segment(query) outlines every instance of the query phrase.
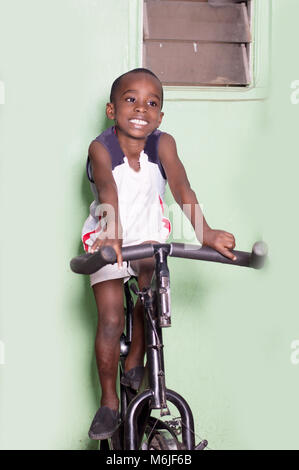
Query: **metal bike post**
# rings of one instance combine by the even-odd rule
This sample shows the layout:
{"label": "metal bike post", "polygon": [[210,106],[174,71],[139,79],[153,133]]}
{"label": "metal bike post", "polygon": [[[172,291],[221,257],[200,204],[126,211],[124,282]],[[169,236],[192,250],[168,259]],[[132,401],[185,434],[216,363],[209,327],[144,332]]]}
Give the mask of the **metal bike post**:
{"label": "metal bike post", "polygon": [[145,312],[145,321],[147,357],[149,388],[152,390],[153,394],[151,405],[152,409],[163,409],[167,408],[166,397],[165,372],[164,368],[163,345],[161,329],[158,324],[158,319],[156,305],[156,292],[150,288],[144,291],[143,300]]}
{"label": "metal bike post", "polygon": [[130,403],[127,410],[126,417],[124,423],[124,434],[125,438],[124,447],[125,450],[137,450],[141,444],[141,440],[144,434],[138,430],[138,423],[137,421],[142,411],[148,406],[150,409],[150,404],[153,394],[151,390],[148,389],[143,392],[135,397]]}

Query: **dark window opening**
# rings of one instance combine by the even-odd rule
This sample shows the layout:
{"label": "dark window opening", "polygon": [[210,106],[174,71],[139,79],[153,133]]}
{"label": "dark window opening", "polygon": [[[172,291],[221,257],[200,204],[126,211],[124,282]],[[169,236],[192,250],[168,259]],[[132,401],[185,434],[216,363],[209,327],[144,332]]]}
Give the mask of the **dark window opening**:
{"label": "dark window opening", "polygon": [[211,86],[248,86],[251,82],[251,16],[252,0],[243,1],[237,0],[144,0],[143,53],[143,65],[156,73],[164,85]]}

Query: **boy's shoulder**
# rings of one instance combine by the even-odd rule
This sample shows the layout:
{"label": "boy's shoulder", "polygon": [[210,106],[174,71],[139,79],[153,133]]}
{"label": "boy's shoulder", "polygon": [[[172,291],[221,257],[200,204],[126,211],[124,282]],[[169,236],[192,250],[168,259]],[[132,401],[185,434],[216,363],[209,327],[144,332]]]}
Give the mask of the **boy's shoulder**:
{"label": "boy's shoulder", "polygon": [[109,142],[114,140],[116,136],[116,134],[114,126],[111,126],[106,129],[96,137],[94,138],[92,142],[94,142],[94,141],[102,143],[102,144],[109,143]]}
{"label": "boy's shoulder", "polygon": [[171,142],[175,142],[175,141],[174,137],[170,134],[166,132],[162,132],[161,138],[161,142],[167,143]]}
{"label": "boy's shoulder", "polygon": [[171,134],[164,132],[163,132],[159,140],[160,140],[159,145],[159,153],[160,157],[162,152],[163,154],[166,150],[166,152],[171,149],[176,149],[176,142],[174,138]]}
{"label": "boy's shoulder", "polygon": [[112,170],[117,166],[123,163],[123,158],[124,156],[119,144],[116,134],[114,126],[109,127],[96,137],[92,141],[89,147],[88,156],[88,161],[90,160],[91,150],[96,143],[102,145],[106,151],[111,161]]}

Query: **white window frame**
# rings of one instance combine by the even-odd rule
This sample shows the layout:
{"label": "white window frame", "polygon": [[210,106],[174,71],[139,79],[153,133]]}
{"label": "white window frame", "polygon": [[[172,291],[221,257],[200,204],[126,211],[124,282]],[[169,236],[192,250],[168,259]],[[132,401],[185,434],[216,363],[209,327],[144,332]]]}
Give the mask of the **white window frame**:
{"label": "white window frame", "polygon": [[[268,94],[268,85],[270,65],[271,47],[272,0],[252,0],[252,15],[251,19],[252,29],[251,60],[251,68],[252,80],[250,85],[245,87],[223,86],[216,87],[202,86],[164,86],[164,101],[192,101],[211,100],[216,101],[263,100],[267,98]],[[143,0],[127,0],[129,9],[129,22],[128,69],[142,66],[143,40]]]}

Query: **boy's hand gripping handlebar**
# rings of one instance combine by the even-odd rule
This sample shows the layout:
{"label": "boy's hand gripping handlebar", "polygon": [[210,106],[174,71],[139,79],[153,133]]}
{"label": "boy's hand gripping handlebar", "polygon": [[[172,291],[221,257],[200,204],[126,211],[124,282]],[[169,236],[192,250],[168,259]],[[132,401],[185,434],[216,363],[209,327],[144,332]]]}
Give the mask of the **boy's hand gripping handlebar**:
{"label": "boy's hand gripping handlebar", "polygon": [[[123,260],[127,261],[151,257],[154,255],[157,248],[162,247],[167,250],[169,256],[215,262],[248,267],[259,269],[263,267],[266,259],[268,250],[266,243],[259,241],[254,244],[251,253],[234,250],[232,251],[237,259],[233,261],[227,258],[212,248],[204,246],[189,245],[181,243],[159,244],[147,244],[124,247],[122,249]],[[87,253],[74,257],[69,264],[74,273],[90,275],[98,270],[108,264],[114,264],[116,261],[116,254],[114,250],[111,246],[104,246],[98,252],[92,253]]]}

